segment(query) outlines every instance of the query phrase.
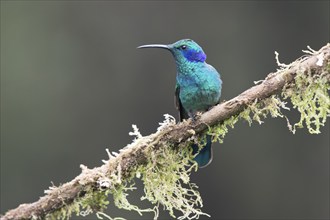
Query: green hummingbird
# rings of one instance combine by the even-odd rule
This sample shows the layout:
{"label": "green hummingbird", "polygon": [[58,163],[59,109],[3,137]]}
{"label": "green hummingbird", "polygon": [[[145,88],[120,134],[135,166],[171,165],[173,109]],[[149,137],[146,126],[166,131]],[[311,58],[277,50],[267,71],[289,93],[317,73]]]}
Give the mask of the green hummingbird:
{"label": "green hummingbird", "polygon": [[[215,68],[205,62],[206,58],[206,55],[201,47],[197,43],[190,39],[183,39],[171,44],[166,45],[162,44],[153,44],[140,46],[137,48],[162,48],[170,51],[175,59],[177,72],[176,79],[175,93],[176,105],[179,112],[180,120],[191,118],[195,119],[197,112],[202,112],[206,111],[213,106],[219,103],[221,94],[222,82],[220,75]],[[199,167],[204,167],[211,163],[213,157],[211,145],[211,137],[207,136],[205,145],[199,152],[199,148],[197,144],[192,144],[193,154],[197,154],[194,159],[198,163]]]}

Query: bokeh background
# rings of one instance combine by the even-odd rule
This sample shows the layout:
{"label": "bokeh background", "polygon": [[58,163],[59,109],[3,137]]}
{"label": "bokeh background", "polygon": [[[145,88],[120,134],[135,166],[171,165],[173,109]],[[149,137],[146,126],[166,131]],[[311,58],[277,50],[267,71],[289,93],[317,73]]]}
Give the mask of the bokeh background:
{"label": "bokeh background", "polygon": [[[91,168],[102,164],[101,160],[107,158],[105,147],[116,151],[132,141],[128,134],[132,124],[137,124],[144,135],[154,132],[165,113],[178,116],[174,105],[175,65],[170,53],[161,49],[137,50],[138,45],[153,43],[171,43],[183,38],[192,38],[201,45],[208,56],[208,62],[221,72],[223,81],[222,100],[228,100],[253,85],[253,81],[262,79],[277,68],[274,57],[274,50],[278,51],[282,62],[288,63],[301,56],[308,45],[317,50],[329,41],[329,1],[154,1],[1,1],[1,215],[22,203],[35,202],[52,183],[58,185],[70,180],[80,173],[79,165],[83,164]],[[287,128],[285,118],[266,119],[263,125],[254,124],[250,128],[246,122],[240,122],[226,137],[225,142],[214,146],[215,158],[210,166],[192,175],[192,180],[198,184],[204,201],[203,210],[216,219],[329,219],[329,121],[320,135],[310,135],[304,128],[293,135]],[[148,219],[153,215],[140,216],[135,213],[117,209],[110,205],[106,212],[112,216],[120,216],[130,219]],[[293,110],[286,113],[292,121],[297,121],[299,115]],[[130,197],[131,201],[139,203],[139,191]],[[166,212],[161,211],[161,218],[168,218]],[[95,219],[94,214],[85,219]]]}

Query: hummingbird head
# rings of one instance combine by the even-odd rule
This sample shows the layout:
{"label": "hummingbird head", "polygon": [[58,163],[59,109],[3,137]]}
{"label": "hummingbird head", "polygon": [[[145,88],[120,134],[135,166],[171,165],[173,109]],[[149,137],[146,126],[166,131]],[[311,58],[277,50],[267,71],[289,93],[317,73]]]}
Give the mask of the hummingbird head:
{"label": "hummingbird head", "polygon": [[206,59],[206,55],[203,50],[197,43],[190,39],[184,39],[176,42],[172,44],[167,45],[159,44],[144,45],[137,47],[140,48],[160,48],[169,50],[172,54],[178,65],[179,64],[183,64],[189,62],[201,62],[203,63]]}

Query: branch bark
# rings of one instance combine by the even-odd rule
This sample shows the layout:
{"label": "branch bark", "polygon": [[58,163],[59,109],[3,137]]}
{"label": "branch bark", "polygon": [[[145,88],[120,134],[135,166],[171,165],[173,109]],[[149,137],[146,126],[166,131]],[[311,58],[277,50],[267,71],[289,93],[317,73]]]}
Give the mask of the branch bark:
{"label": "branch bark", "polygon": [[[138,165],[143,165],[146,160],[146,152],[151,146],[155,149],[165,146],[161,144],[165,142],[176,146],[193,136],[194,133],[199,134],[205,131],[209,127],[217,124],[241,112],[250,104],[256,100],[262,100],[280,92],[287,83],[293,83],[295,75],[305,66],[312,70],[313,74],[319,74],[327,72],[327,81],[330,82],[330,44],[328,44],[316,52],[309,56],[299,59],[292,65],[288,68],[285,68],[269,74],[261,84],[252,87],[231,100],[221,103],[210,110],[204,113],[195,121],[189,120],[166,128],[156,134],[152,134],[146,137],[146,141],[137,142],[125,150],[121,151],[119,155],[113,158],[109,159],[108,163],[93,169],[88,169],[82,165],[82,173],[71,181],[60,186],[48,190],[46,194],[37,201],[29,204],[22,204],[16,208],[8,211],[0,220],[19,219],[33,219],[31,218],[43,219],[46,215],[54,212],[62,208],[63,206],[71,204],[76,198],[83,197],[86,191],[86,186],[96,186],[103,177],[107,177],[116,172],[120,169],[122,177],[126,178],[130,177],[130,172]],[[323,61],[320,66],[320,54],[322,54]]]}

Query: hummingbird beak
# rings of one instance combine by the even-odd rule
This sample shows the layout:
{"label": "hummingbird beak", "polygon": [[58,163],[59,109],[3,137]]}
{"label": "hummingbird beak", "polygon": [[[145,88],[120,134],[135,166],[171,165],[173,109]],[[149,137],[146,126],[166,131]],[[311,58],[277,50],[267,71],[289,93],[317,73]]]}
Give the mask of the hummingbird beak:
{"label": "hummingbird beak", "polygon": [[160,48],[170,50],[170,47],[168,45],[156,44],[152,44],[148,45],[144,45],[137,47],[137,49],[150,48]]}

